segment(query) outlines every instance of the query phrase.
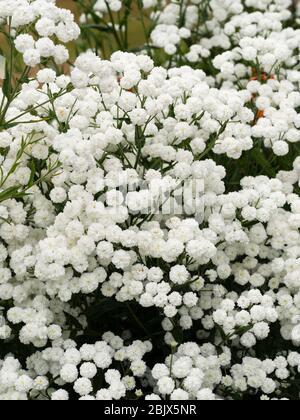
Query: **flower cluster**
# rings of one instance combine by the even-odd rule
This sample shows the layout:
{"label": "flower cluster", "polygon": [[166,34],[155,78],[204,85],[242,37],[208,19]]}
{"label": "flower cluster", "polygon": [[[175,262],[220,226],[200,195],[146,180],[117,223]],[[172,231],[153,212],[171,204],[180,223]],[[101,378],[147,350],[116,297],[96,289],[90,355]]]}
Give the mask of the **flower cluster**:
{"label": "flower cluster", "polygon": [[[60,338],[56,338],[52,346],[31,355],[26,362],[26,368],[22,368],[18,360],[12,357],[5,358],[0,370],[0,400],[26,400],[29,392],[35,399],[44,399],[45,394],[54,401],[62,401],[69,400],[70,395],[76,394],[79,400],[118,400],[133,392],[143,377],[147,382],[147,367],[143,359],[144,355],[153,348],[150,342],[135,341],[126,347],[123,340],[111,332],[103,334],[103,341],[98,341],[93,345],[85,344],[78,348],[74,340],[64,340]],[[94,389],[92,381],[100,371],[104,375],[106,387]],[[119,362],[128,370],[128,375],[123,375],[117,370],[112,367]]]}
{"label": "flower cluster", "polygon": [[23,0],[10,0],[9,2],[1,1],[0,8],[0,21],[6,20],[10,26],[11,30],[10,35],[17,51],[23,54],[24,63],[31,68],[51,58],[59,65],[65,63],[69,57],[69,53],[66,47],[61,44],[55,44],[54,40],[57,40],[64,44],[76,40],[80,33],[78,25],[74,22],[74,17],[70,11],[60,8],[55,5],[55,0],[37,0],[33,1]]}
{"label": "flower cluster", "polygon": [[[115,51],[108,60],[87,46],[68,68],[60,67],[68,58],[67,49],[56,41],[66,43],[79,37],[79,29],[72,14],[49,1],[11,1],[8,8],[1,8],[0,24],[15,54],[8,58],[0,103],[0,400],[111,400],[142,398],[149,400],[298,399],[300,366],[300,168],[299,147],[300,137],[299,52],[300,30],[289,0],[231,0],[159,2],[145,1],[126,7],[119,1],[97,1],[82,11],[81,24],[84,31],[90,19],[97,19],[96,27],[114,34],[119,48],[126,46],[129,14],[135,10],[155,21],[140,52]],[[17,52],[22,53],[22,64],[14,62]],[[116,25],[116,16],[124,18]]]}

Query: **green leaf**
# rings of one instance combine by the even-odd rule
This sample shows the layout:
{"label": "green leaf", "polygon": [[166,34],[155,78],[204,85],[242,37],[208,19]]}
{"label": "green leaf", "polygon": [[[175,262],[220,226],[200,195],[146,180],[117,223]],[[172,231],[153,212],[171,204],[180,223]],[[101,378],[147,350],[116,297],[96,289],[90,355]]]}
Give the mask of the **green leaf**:
{"label": "green leaf", "polygon": [[6,98],[9,98],[11,92],[10,91],[11,88],[10,79],[9,71],[7,66],[6,64],[5,71],[5,75],[2,88],[3,93]]}
{"label": "green leaf", "polygon": [[252,155],[257,163],[264,171],[267,175],[271,177],[271,178],[276,177],[276,171],[272,166],[265,156],[263,151],[261,148],[260,148],[253,149],[252,154]]}
{"label": "green leaf", "polygon": [[83,31],[88,30],[97,30],[101,32],[109,33],[113,33],[113,29],[109,27],[104,26],[99,24],[85,24],[80,26]]}
{"label": "green leaf", "polygon": [[12,199],[18,199],[22,198],[27,195],[24,191],[19,191],[20,187],[21,186],[14,186],[5,190],[0,193],[0,203],[7,200]]}
{"label": "green leaf", "polygon": [[31,172],[30,178],[28,184],[29,187],[32,187],[34,183],[34,181],[36,170],[35,163],[33,159],[32,159],[29,166],[30,166]]}

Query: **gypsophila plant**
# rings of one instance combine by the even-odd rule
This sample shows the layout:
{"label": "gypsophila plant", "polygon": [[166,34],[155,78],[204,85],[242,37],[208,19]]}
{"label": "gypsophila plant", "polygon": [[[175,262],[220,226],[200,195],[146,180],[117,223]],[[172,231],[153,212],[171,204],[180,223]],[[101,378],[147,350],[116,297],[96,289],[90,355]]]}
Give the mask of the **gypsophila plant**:
{"label": "gypsophila plant", "polygon": [[57,5],[55,0],[0,0],[0,329],[0,400],[299,400],[300,394],[300,9],[292,0],[123,0],[76,0],[76,16]]}

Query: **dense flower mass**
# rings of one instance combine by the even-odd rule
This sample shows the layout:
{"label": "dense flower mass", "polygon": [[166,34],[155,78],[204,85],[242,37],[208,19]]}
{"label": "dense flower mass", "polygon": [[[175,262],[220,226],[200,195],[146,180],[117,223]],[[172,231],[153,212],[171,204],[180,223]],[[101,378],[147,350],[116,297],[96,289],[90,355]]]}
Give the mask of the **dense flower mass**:
{"label": "dense flower mass", "polygon": [[[300,353],[300,8],[290,0],[131,1],[105,0],[79,2],[78,24],[70,11],[58,7],[55,0],[0,0],[0,38],[4,45],[2,61],[4,65],[0,105],[0,400],[108,400],[135,399],[156,400],[299,399]],[[144,32],[140,47],[131,46],[129,28],[133,14]]]}

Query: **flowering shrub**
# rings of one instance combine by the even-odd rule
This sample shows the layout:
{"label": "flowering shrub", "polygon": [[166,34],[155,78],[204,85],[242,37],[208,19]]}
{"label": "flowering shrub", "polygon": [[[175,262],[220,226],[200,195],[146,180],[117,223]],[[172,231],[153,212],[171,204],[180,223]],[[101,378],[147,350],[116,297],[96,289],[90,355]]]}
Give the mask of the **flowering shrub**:
{"label": "flowering shrub", "polygon": [[[289,0],[121,1],[116,0],[78,1],[78,24],[69,10],[60,9],[54,0],[0,0],[0,24],[3,68],[0,106],[0,400],[96,400],[143,399],[150,400],[299,399],[300,367],[300,156],[300,9]],[[141,34],[138,48],[131,43],[131,25],[136,20]]]}

